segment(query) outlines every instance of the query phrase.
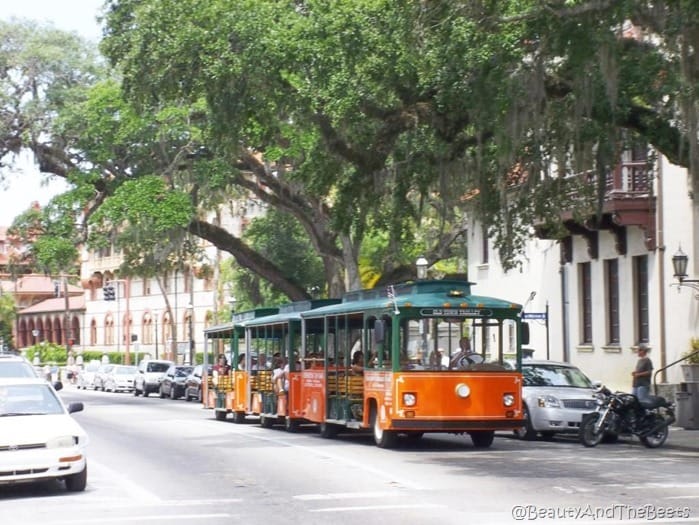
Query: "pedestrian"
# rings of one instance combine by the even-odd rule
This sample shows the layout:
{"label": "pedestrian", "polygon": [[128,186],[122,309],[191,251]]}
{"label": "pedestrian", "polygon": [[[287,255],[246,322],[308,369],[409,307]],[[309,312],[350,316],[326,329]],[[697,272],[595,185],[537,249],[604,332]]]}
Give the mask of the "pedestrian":
{"label": "pedestrian", "polygon": [[651,376],[653,369],[653,365],[651,359],[647,356],[649,349],[645,342],[638,345],[637,356],[638,354],[638,359],[634,370],[632,373],[632,394],[640,400],[643,400],[648,398],[650,391]]}
{"label": "pedestrian", "polygon": [[218,387],[219,379],[222,377],[226,377],[230,374],[231,368],[224,354],[219,354],[217,362],[213,367],[212,374],[212,380],[214,385]]}

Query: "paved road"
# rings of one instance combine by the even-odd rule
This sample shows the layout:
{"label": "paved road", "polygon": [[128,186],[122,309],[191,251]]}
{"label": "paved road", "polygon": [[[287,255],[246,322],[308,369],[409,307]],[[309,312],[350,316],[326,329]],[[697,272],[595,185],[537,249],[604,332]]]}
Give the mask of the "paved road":
{"label": "paved road", "polygon": [[68,389],[61,394],[70,400],[81,399],[86,403],[85,411],[76,415],[91,435],[88,488],[84,494],[67,494],[59,484],[0,490],[0,522],[33,525],[128,523],[215,525],[236,523],[255,524],[406,524],[410,525],[537,522],[554,523],[699,523],[699,451],[693,445],[689,431],[674,431],[669,446],[650,451],[635,441],[586,449],[570,438],[528,443],[501,434],[489,450],[474,449],[467,437],[432,435],[389,451],[375,447],[370,436],[346,435],[326,441],[310,429],[294,435],[279,429],[262,429],[252,421],[244,425],[214,421],[212,413],[192,403]]}

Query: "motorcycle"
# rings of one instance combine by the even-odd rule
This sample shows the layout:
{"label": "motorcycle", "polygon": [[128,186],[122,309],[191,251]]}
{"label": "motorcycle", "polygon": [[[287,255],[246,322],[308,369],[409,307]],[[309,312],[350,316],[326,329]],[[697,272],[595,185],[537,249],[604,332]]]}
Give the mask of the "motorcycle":
{"label": "motorcycle", "polygon": [[584,414],[579,431],[579,438],[582,444],[587,447],[593,447],[603,441],[610,442],[615,442],[619,435],[636,435],[647,448],[658,448],[668,439],[669,427],[675,420],[674,405],[660,396],[651,396],[641,401],[634,395],[622,392],[613,392],[601,385],[595,394],[597,406],[595,412]]}

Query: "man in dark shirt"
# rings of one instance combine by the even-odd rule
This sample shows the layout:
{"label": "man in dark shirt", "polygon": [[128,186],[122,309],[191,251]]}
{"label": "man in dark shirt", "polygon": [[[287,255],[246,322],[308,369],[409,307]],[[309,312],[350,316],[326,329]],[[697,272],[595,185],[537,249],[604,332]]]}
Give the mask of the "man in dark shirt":
{"label": "man in dark shirt", "polygon": [[653,369],[653,364],[649,357],[647,357],[648,351],[648,347],[642,342],[638,347],[638,360],[635,368],[632,374],[632,394],[634,395],[640,400],[648,398],[650,390],[651,377]]}

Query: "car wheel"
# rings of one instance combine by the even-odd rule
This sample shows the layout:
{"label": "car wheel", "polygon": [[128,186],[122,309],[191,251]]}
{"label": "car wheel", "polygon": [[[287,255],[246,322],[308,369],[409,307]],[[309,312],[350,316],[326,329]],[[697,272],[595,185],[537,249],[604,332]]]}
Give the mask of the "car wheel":
{"label": "car wheel", "polygon": [[199,390],[197,396],[197,400],[199,403],[203,403],[202,394],[201,390]]}
{"label": "car wheel", "polygon": [[171,400],[175,400],[178,398],[175,387],[173,386],[171,386],[170,391],[170,398]]}
{"label": "car wheel", "polygon": [[71,492],[80,492],[85,490],[87,481],[87,464],[84,469],[80,472],[66,477],[65,480],[66,489]]}
{"label": "car wheel", "polygon": [[527,406],[525,404],[524,407],[523,413],[524,419],[524,426],[514,431],[515,436],[516,436],[520,439],[528,440],[530,441],[536,439],[537,433],[534,429],[532,425],[529,411]]}
{"label": "car wheel", "polygon": [[142,392],[143,397],[148,397],[149,393],[148,388],[147,390],[147,385],[144,384]]}
{"label": "car wheel", "polygon": [[188,390],[186,388],[184,394],[185,401],[189,402],[193,399],[192,398],[190,395]]}
{"label": "car wheel", "polygon": [[133,393],[134,396],[137,397],[139,396],[139,392],[138,388],[134,386]]}
{"label": "car wheel", "polygon": [[159,389],[159,397],[162,399],[164,399],[166,396],[162,386],[162,384]]}

